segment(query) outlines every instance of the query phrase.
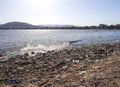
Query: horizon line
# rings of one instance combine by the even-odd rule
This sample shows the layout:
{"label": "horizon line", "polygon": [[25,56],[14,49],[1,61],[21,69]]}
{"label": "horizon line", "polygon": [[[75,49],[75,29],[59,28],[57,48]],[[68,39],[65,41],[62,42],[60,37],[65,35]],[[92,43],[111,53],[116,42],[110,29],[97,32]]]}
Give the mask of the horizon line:
{"label": "horizon line", "polygon": [[76,26],[100,26],[98,25],[103,24],[107,25],[107,26],[120,24],[120,23],[113,24],[115,23],[111,24],[103,23],[95,24],[87,25],[83,25],[71,24],[57,24],[59,23],[53,24],[48,23],[44,24],[35,24],[23,21],[7,21],[9,22],[1,23],[0,24],[1,25],[14,22],[23,23],[25,23],[37,26],[44,25],[44,26],[49,25],[63,25]]}

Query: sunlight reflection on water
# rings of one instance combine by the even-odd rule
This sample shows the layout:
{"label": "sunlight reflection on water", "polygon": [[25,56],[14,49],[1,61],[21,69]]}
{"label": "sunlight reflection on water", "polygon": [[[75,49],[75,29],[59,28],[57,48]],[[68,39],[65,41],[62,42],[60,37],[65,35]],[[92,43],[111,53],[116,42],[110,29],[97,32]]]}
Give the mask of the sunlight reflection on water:
{"label": "sunlight reflection on water", "polygon": [[110,41],[120,41],[120,31],[118,30],[51,30],[45,29],[47,30],[1,30],[0,33],[0,50],[17,50],[29,47],[29,48],[27,49],[32,51],[32,47],[35,50],[41,50],[52,49],[56,47],[56,49],[60,48],[60,44],[62,48],[63,47],[69,46],[69,44],[75,45],[78,44],[83,44],[100,43]]}

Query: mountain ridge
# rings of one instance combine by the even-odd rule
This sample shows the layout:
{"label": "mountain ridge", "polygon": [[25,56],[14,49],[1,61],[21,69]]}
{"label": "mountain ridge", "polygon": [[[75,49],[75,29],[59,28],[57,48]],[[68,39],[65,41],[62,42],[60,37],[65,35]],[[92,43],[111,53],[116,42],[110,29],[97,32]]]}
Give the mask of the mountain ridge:
{"label": "mountain ridge", "polygon": [[15,22],[9,22],[4,24],[0,24],[0,29],[38,29],[51,28],[56,28],[67,27],[65,28],[69,27],[72,27],[74,25],[58,25],[60,24],[52,25],[48,24],[50,25],[34,25],[24,22],[19,22],[13,21]]}
{"label": "mountain ridge", "polygon": [[4,24],[0,24],[0,29],[120,29],[120,24],[112,25],[101,24],[98,26],[82,26],[68,25],[62,25],[58,24],[52,25],[34,25],[24,22],[19,22],[13,21],[15,22],[9,22]]}
{"label": "mountain ridge", "polygon": [[10,28],[8,29],[21,28],[34,28],[35,26],[34,25],[23,22],[10,22],[0,25],[0,28],[6,28],[4,29]]}

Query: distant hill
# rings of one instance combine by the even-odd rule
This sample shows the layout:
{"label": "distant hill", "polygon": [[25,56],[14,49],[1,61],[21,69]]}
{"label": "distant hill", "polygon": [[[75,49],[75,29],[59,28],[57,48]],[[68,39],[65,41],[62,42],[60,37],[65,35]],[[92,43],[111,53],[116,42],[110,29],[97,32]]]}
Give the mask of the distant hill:
{"label": "distant hill", "polygon": [[101,24],[98,26],[81,26],[67,25],[58,25],[60,24],[54,25],[33,25],[28,23],[20,22],[9,22],[5,24],[1,24],[0,27],[0,29],[120,29],[120,24],[112,25]]}
{"label": "distant hill", "polygon": [[21,22],[8,22],[8,23],[1,25],[0,24],[0,28],[7,29],[19,29],[17,28],[21,29],[26,28],[24,29],[29,28],[35,28],[35,26],[27,23]]}
{"label": "distant hill", "polygon": [[33,25],[28,23],[20,22],[9,22],[5,24],[1,24],[0,27],[0,29],[57,29],[68,28],[75,27],[72,25]]}

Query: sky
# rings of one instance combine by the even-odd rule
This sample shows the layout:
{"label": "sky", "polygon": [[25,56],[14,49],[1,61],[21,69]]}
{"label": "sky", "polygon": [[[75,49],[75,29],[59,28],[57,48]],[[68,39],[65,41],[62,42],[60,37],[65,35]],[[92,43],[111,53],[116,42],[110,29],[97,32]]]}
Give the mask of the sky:
{"label": "sky", "polygon": [[83,26],[87,25],[91,25],[108,24],[108,25],[115,24],[120,24],[120,0],[0,0],[0,24],[13,21],[25,22],[37,25],[44,24],[69,24]]}

